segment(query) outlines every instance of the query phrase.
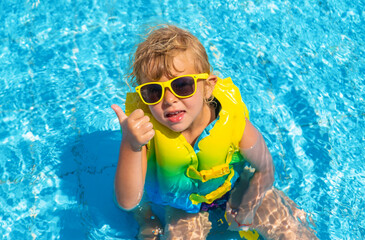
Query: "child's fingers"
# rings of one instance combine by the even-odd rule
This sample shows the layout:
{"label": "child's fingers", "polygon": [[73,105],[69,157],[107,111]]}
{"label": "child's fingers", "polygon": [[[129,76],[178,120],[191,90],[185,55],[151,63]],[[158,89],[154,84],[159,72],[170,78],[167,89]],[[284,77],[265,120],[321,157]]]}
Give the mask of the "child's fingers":
{"label": "child's fingers", "polygon": [[149,117],[147,116],[143,116],[143,117],[137,120],[135,126],[138,130],[140,138],[140,142],[144,144],[148,143],[154,136],[155,132],[154,133],[153,125],[150,121]]}
{"label": "child's fingers", "polygon": [[133,111],[129,116],[129,118],[135,121],[139,121],[142,118],[146,117],[143,110],[141,109],[137,109]]}
{"label": "child's fingers", "polygon": [[155,133],[154,129],[153,128],[151,129],[145,133],[145,135],[147,142],[146,140],[147,143],[154,137]]}
{"label": "child's fingers", "polygon": [[[138,118],[134,118],[134,120],[131,116],[131,118],[133,121],[133,123],[132,123],[134,127],[143,131],[145,128],[145,131],[147,131],[153,127],[152,123],[150,122],[150,118],[148,116],[144,115],[142,115],[142,116]],[[133,117],[135,117],[134,115]]]}
{"label": "child's fingers", "polygon": [[128,117],[124,112],[118,105],[114,104],[111,107],[115,112],[118,118],[120,123],[122,123],[125,119],[129,118]]}
{"label": "child's fingers", "polygon": [[136,109],[128,117],[118,105],[114,104],[111,107],[116,113],[124,133],[123,136],[127,138],[137,149],[141,146],[146,144],[153,138],[155,133],[153,128],[153,124],[150,122],[150,118],[146,115],[142,109]]}
{"label": "child's fingers", "polygon": [[154,137],[155,133],[154,129],[152,129],[148,131],[143,134],[141,138],[141,145],[145,145]]}

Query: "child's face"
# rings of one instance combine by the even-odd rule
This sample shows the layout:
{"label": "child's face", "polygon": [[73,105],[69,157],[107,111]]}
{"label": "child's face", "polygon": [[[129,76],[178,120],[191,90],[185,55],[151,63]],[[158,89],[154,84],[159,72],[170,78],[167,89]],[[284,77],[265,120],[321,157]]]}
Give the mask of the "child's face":
{"label": "child's face", "polygon": [[[149,105],[150,110],[156,120],[170,129],[176,132],[194,131],[196,129],[205,128],[211,117],[211,111],[208,105],[204,101],[205,98],[209,98],[211,95],[214,87],[216,76],[212,76],[205,80],[198,80],[196,93],[192,96],[188,98],[178,98],[167,88],[165,89],[165,93],[161,101],[154,105]],[[199,74],[194,67],[194,62],[189,51],[178,54],[173,61],[174,65],[178,71],[171,71],[176,76],[191,74]],[[170,80],[164,76],[158,82],[164,82]],[[209,81],[213,78],[212,84],[209,87],[204,81]]]}

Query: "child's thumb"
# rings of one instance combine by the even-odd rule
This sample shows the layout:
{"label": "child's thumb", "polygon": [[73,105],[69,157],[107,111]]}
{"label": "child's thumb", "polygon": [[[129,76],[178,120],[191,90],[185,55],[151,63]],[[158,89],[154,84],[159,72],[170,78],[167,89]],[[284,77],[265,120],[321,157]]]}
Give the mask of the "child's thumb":
{"label": "child's thumb", "polygon": [[115,112],[118,118],[120,123],[122,123],[125,119],[129,118],[128,117],[124,112],[118,105],[114,104],[111,107]]}

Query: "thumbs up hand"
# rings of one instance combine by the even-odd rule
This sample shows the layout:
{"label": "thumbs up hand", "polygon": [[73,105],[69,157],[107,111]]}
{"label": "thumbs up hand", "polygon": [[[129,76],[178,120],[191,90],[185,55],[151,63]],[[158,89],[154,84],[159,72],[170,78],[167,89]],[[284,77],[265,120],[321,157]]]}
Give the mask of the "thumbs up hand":
{"label": "thumbs up hand", "polygon": [[144,114],[143,110],[137,109],[127,116],[119,106],[114,103],[111,107],[115,112],[119,120],[122,129],[123,135],[123,140],[127,141],[133,151],[141,151],[142,146],[146,145],[153,137],[155,133],[154,129],[149,117]]}

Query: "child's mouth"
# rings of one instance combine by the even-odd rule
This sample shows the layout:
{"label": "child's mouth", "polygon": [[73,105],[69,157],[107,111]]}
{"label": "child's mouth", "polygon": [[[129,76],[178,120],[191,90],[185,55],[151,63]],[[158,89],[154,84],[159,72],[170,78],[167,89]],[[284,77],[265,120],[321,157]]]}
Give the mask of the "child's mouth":
{"label": "child's mouth", "polygon": [[184,116],[185,111],[176,111],[174,112],[170,112],[165,115],[167,119],[171,122],[177,122],[181,121]]}

